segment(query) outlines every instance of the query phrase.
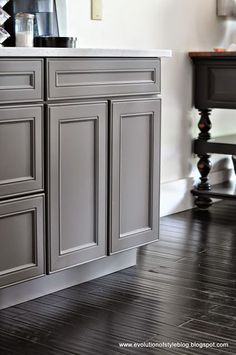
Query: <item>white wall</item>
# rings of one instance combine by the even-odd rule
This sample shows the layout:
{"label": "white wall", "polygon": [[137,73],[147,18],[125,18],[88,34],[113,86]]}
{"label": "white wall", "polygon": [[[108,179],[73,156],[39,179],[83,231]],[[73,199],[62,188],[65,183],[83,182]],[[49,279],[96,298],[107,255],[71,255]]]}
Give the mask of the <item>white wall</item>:
{"label": "white wall", "polygon": [[[78,36],[80,47],[145,48],[162,48],[173,50],[173,58],[162,61],[162,92],[163,102],[162,125],[162,190],[163,194],[162,215],[190,207],[192,202],[188,191],[192,184],[192,176],[198,174],[195,167],[195,162],[191,154],[191,144],[192,136],[197,134],[198,113],[192,107],[192,71],[191,62],[188,57],[188,51],[211,50],[215,47],[226,46],[230,43],[232,30],[235,26],[233,22],[222,20],[216,16],[216,0],[103,0],[103,21],[90,21],[90,0],[67,0],[68,12],[67,18],[68,24],[68,34]],[[212,132],[217,135],[233,131],[233,126],[236,133],[236,127],[233,111],[218,110],[212,116],[214,123]],[[225,166],[218,163],[219,158],[213,158],[216,163],[214,170],[221,170]]]}

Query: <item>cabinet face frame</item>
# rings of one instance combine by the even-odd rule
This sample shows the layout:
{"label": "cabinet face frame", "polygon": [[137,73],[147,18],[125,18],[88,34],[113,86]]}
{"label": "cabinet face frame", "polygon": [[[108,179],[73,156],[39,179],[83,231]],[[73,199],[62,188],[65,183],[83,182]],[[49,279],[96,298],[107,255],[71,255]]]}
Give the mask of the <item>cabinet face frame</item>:
{"label": "cabinet face frame", "polygon": [[[48,204],[48,224],[49,268],[48,272],[50,273],[78,265],[106,256],[107,244],[106,246],[107,227],[106,215],[107,205],[107,190],[106,186],[107,182],[107,102],[90,102],[86,103],[56,104],[48,105]],[[94,196],[95,206],[93,207],[95,211],[94,218],[94,230],[96,242],[90,242],[79,245],[80,240],[79,237],[74,235],[74,242],[78,242],[78,246],[64,251],[62,247],[63,241],[61,222],[63,217],[61,214],[61,162],[61,143],[62,125],[73,125],[73,123],[94,124],[94,163]],[[71,166],[73,166],[73,155],[71,158]],[[78,181],[80,187],[81,181]],[[80,238],[84,239],[85,235]],[[79,203],[83,204],[83,200]]]}
{"label": "cabinet face frame", "polygon": [[[25,105],[23,106],[0,106],[0,134],[2,126],[5,126],[9,135],[9,139],[6,135],[4,138],[7,143],[7,149],[12,150],[7,152],[4,148],[2,140],[0,143],[2,157],[1,158],[2,165],[9,165],[9,155],[14,153],[12,149],[13,143],[10,146],[9,142],[12,142],[12,137],[14,136],[15,150],[17,147],[17,142],[19,138],[17,133],[13,134],[16,130],[13,126],[26,124],[29,125],[29,133],[26,129],[23,134],[29,134],[27,138],[30,151],[26,153],[29,154],[28,162],[25,155],[27,148],[22,146],[21,155],[17,157],[17,161],[13,162],[15,157],[12,158],[11,164],[19,165],[20,168],[22,158],[22,164],[27,165],[27,168],[30,172],[29,176],[13,176],[9,178],[0,179],[0,199],[13,196],[27,194],[43,190],[44,184],[44,171],[43,164],[44,160],[43,135],[43,105]],[[11,125],[14,130],[11,134]],[[26,142],[19,142],[23,145]]]}
{"label": "cabinet face frame", "polygon": [[[110,185],[109,232],[109,250],[111,254],[135,247],[150,243],[158,239],[159,233],[159,199],[160,193],[159,189],[160,183],[160,142],[161,104],[161,99],[141,99],[139,100],[132,100],[112,101],[110,113]],[[149,226],[128,231],[128,233],[122,233],[121,230],[122,219],[121,221],[122,177],[122,163],[121,159],[122,153],[122,149],[126,149],[122,145],[122,120],[133,118],[135,123],[135,116],[149,120],[149,133],[148,142],[150,151],[149,162],[150,174],[148,187],[149,191],[148,212]],[[132,184],[132,181],[126,182],[126,189],[129,183]],[[146,188],[141,186],[140,188]]]}
{"label": "cabinet face frame", "polygon": [[[0,288],[23,281],[27,281],[33,278],[45,275],[45,241],[44,218],[44,195],[38,195],[33,197],[14,199],[2,202],[0,202],[0,227],[2,218],[6,220],[16,217],[19,219],[27,214],[31,214],[32,220],[32,226],[28,226],[22,222],[22,226],[32,228],[32,238],[31,242],[33,247],[32,252],[32,262],[27,264],[23,264],[16,267],[13,265],[5,270],[4,269],[4,264],[0,273]],[[13,248],[12,253],[16,255],[16,259],[13,263],[17,260],[18,255],[22,258],[19,254],[24,253],[24,249],[19,248],[15,250],[16,246],[9,241],[9,245],[1,245],[1,248]],[[14,230],[14,225],[12,227],[16,236],[19,232],[19,238],[21,238],[21,234],[30,232],[26,230]],[[0,241],[4,231],[4,230],[0,230]],[[6,227],[10,222],[5,222]],[[25,245],[26,249],[30,246]]]}

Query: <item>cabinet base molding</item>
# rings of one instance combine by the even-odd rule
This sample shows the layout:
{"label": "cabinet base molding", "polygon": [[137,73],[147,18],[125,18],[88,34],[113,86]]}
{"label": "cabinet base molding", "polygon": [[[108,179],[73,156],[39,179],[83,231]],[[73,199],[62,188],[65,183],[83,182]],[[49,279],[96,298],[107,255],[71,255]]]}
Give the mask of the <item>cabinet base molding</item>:
{"label": "cabinet base molding", "polygon": [[0,290],[0,309],[2,309],[34,299],[72,286],[86,282],[105,275],[119,271],[132,266],[136,265],[136,248],[122,253],[103,258],[99,260],[66,270],[59,273],[48,275],[26,282],[19,284]]}

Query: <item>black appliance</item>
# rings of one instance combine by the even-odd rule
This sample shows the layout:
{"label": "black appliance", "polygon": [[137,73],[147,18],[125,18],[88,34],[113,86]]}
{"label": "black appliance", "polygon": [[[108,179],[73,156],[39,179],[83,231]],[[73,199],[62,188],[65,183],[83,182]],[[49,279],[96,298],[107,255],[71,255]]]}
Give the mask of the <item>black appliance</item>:
{"label": "black appliance", "polygon": [[50,36],[55,37],[59,36],[58,21],[57,16],[56,5],[55,0],[11,0],[4,8],[12,17],[6,22],[5,29],[9,32],[11,36],[4,44],[4,46],[15,46],[15,15],[20,12],[30,13],[35,15],[34,30],[34,36],[42,36],[46,37]]}
{"label": "black appliance", "polygon": [[62,37],[44,36],[36,36],[34,39],[34,47],[55,47],[60,48],[64,47],[71,48],[75,48],[76,46],[77,38],[75,37]]}

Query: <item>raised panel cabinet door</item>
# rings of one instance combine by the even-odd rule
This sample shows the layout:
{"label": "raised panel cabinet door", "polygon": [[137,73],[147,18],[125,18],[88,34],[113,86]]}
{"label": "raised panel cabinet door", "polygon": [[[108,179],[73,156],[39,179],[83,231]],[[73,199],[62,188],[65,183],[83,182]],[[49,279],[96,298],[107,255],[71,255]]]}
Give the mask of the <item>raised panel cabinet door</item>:
{"label": "raised panel cabinet door", "polygon": [[45,256],[44,223],[44,195],[39,195],[34,197],[21,198],[0,202],[0,288],[41,276],[45,273]]}
{"label": "raised panel cabinet door", "polygon": [[43,168],[43,116],[43,109],[42,105],[35,106],[6,106],[0,107],[0,198],[9,197],[15,195],[30,193],[37,191],[42,191],[43,187],[43,177],[44,173]]}
{"label": "raised panel cabinet door", "polygon": [[111,114],[110,167],[110,209],[109,246],[110,254],[149,243],[158,239],[159,229],[159,192],[160,178],[159,174],[160,168],[160,129],[161,103],[160,99],[142,99],[138,100],[113,101],[111,105]]}
{"label": "raised panel cabinet door", "polygon": [[49,273],[81,264],[106,255],[106,177],[107,135],[106,130],[107,122],[107,105],[104,101],[100,103],[55,105],[49,105],[48,110],[49,139],[48,143],[49,151],[49,196],[48,207],[49,215],[48,219],[49,225],[48,233],[50,250]]}

